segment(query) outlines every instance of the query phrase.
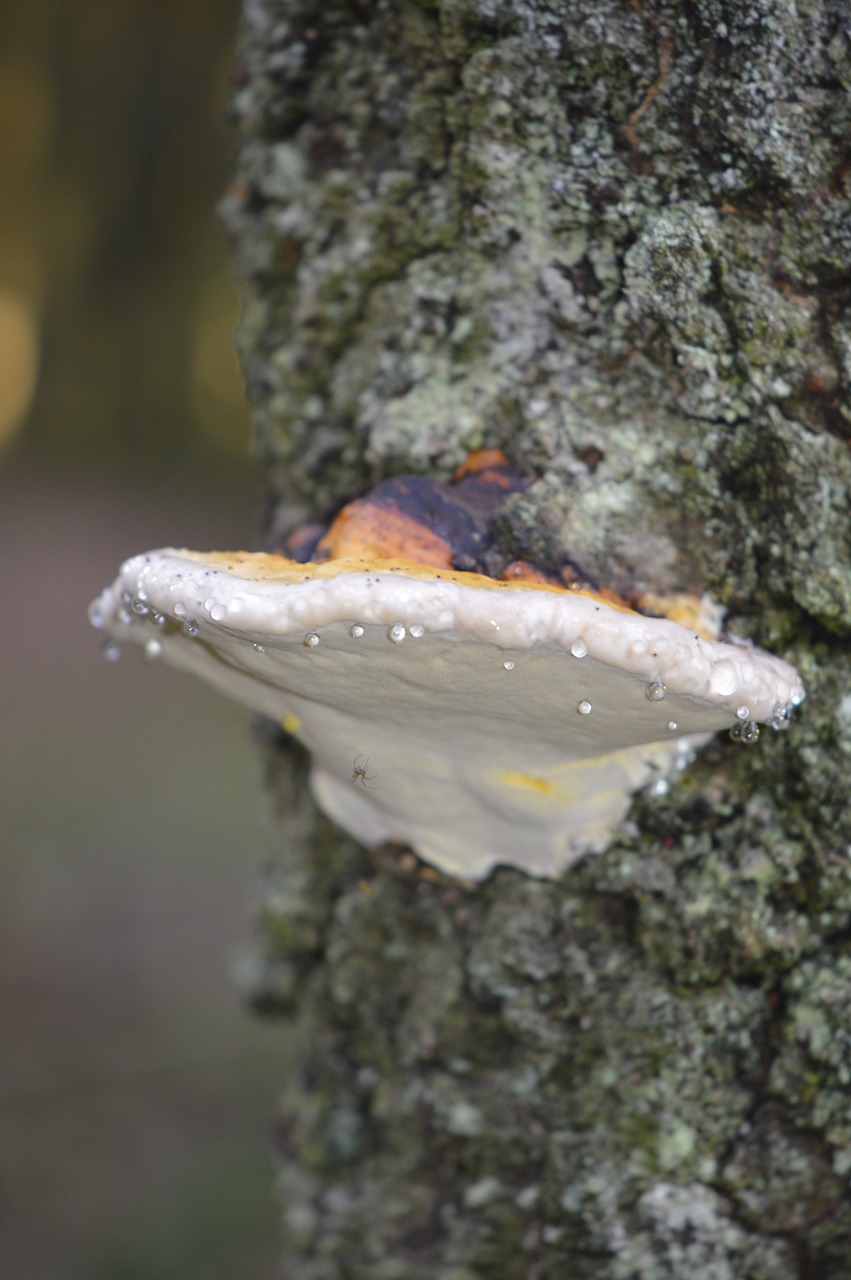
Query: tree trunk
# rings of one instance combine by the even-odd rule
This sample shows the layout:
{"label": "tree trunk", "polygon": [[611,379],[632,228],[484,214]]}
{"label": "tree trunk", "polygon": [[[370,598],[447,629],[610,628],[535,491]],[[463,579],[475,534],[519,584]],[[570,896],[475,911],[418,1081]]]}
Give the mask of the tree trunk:
{"label": "tree trunk", "polygon": [[851,828],[847,784],[851,738],[849,493],[851,6],[843,0],[554,0],[246,1],[235,110],[241,133],[237,179],[225,205],[246,297],[239,346],[273,494],[269,541],[303,517],[329,512],[391,472],[449,474],[471,448],[499,445],[539,478],[510,504],[500,534],[517,557],[570,556],[612,587],[704,588],[727,608],[729,629],[798,664],[810,695],[791,729],[747,748],[719,738],[664,796],[640,799],[610,850],[551,883],[503,869],[475,888],[443,877],[398,850],[361,850],[315,812],[295,745],[269,744],[270,778],[279,800],[279,852],[263,903],[265,935],[256,1004],[290,1018],[303,1047],[302,1073],[287,1083],[280,1131],[286,1280],[576,1280],[843,1279],[851,1273],[851,992]]}

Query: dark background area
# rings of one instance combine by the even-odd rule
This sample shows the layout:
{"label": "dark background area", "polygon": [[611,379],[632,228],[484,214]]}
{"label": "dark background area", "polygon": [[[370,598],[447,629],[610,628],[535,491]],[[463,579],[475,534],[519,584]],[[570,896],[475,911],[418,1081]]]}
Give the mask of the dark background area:
{"label": "dark background area", "polygon": [[286,1030],[260,1024],[241,1008],[237,973],[251,946],[253,897],[265,869],[261,769],[246,716],[185,679],[125,653],[117,663],[104,662],[85,608],[128,554],[159,545],[253,546],[262,486],[249,461],[249,423],[230,337],[239,305],[214,207],[227,186],[233,141],[225,119],[238,16],[237,0],[131,0],[74,5],[68,0],[0,1],[0,601],[0,1274],[22,1280],[152,1280],[162,1277],[254,1280],[275,1274],[277,1221],[270,1133],[288,1052]]}

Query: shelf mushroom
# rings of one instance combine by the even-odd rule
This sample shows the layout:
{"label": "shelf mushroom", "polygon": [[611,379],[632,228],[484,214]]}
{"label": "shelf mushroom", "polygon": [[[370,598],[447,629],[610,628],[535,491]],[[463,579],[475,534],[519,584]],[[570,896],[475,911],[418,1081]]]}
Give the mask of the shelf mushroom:
{"label": "shelf mushroom", "polygon": [[575,584],[564,587],[520,566],[503,580],[454,568],[428,543],[421,556],[372,554],[360,522],[356,556],[345,536],[314,539],[306,561],[262,553],[205,553],[166,549],[131,558],[90,609],[91,619],[114,643],[128,641],[201,678],[258,712],[273,717],[311,750],[313,792],[324,811],[366,846],[397,839],[446,874],[479,880],[500,864],[555,878],[585,854],[605,849],[638,788],[664,784],[716,730],[733,728],[747,740],[760,722],[783,728],[805,693],[792,666],[756,648],[717,640],[717,613],[689,597],[678,611],[690,624],[643,614],[610,594]]}

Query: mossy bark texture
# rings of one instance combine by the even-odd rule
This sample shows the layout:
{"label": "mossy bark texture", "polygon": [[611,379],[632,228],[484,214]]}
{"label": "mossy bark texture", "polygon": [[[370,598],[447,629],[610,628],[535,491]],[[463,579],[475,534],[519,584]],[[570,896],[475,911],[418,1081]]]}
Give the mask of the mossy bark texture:
{"label": "mossy bark texture", "polygon": [[557,559],[561,551],[614,587],[705,588],[728,608],[730,629],[797,663],[809,694],[791,729],[746,748],[719,738],[664,796],[640,800],[613,847],[552,884],[503,869],[478,888],[443,878],[397,850],[362,851],[317,815],[304,787],[304,762],[292,746],[270,746],[270,776],[279,801],[279,852],[262,907],[265,933],[256,1002],[287,1017],[302,1043],[303,1071],[287,1085],[280,1131],[287,1280],[843,1280],[851,1274],[851,644],[849,525],[851,333],[851,7],[843,0],[310,0],[246,0],[235,109],[241,133],[238,175],[225,207],[247,296],[239,341],[261,449],[272,475],[271,539],[298,519],[329,512],[392,472],[450,473],[472,447],[501,446],[539,478],[507,507],[500,532],[510,555]]}

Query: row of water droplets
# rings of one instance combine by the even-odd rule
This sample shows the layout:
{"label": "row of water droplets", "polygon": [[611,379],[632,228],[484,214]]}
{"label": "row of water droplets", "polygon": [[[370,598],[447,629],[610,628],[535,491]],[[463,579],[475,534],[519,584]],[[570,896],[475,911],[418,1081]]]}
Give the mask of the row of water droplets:
{"label": "row of water droplets", "polygon": [[[120,603],[116,611],[116,618],[123,625],[128,626],[137,621],[145,619],[155,626],[162,627],[166,621],[166,615],[149,605],[144,589],[139,588],[135,596],[127,591],[121,592]],[[157,636],[151,636],[143,646],[143,657],[148,661],[154,661],[161,655],[163,647],[162,642]],[[109,639],[103,643],[102,650],[104,658],[112,663],[121,657],[121,648],[115,640]],[[99,606],[95,605],[89,611],[90,624],[97,629],[103,628],[105,620]]]}
{"label": "row of water droplets", "polygon": [[[758,741],[760,734],[760,726],[754,721],[749,719],[749,708],[743,705],[736,712],[737,721],[729,731],[729,735],[732,740],[748,745],[752,745]],[[796,702],[792,701],[786,704],[776,703],[773,709],[771,718],[767,721],[768,727],[775,731],[784,731],[788,729],[791,723]]]}
{"label": "row of water droplets", "polygon": [[[407,627],[401,623],[394,623],[386,631],[387,639],[394,643],[399,644],[403,642],[407,635],[417,638],[424,636],[425,628],[422,624],[412,624]],[[318,632],[312,631],[306,634],[303,641],[304,646],[309,649],[317,647],[320,643],[320,636]],[[354,623],[349,628],[348,634],[353,639],[360,639],[365,633],[365,628],[362,624]]]}
{"label": "row of water droplets", "polygon": [[[420,624],[413,624],[407,628],[404,624],[396,623],[388,628],[386,634],[388,639],[397,644],[402,642],[408,634],[416,638],[422,637],[425,628]],[[650,681],[645,688],[645,697],[652,702],[664,701],[668,687],[659,681]],[[570,647],[570,653],[577,658],[584,658],[588,652],[587,643],[580,637],[576,637]],[[303,643],[306,648],[316,648],[320,643],[320,634],[312,630],[305,635]],[[594,706],[589,699],[582,699],[577,705],[576,711],[583,716],[591,715]],[[350,638],[357,639],[363,636],[365,629],[363,625],[354,622],[349,629]],[[515,667],[515,660],[506,658],[503,662],[503,668],[507,671],[512,671]],[[667,730],[673,733],[678,731],[678,723],[672,719],[667,722]],[[747,717],[748,708],[740,708],[736,715]]]}
{"label": "row of water droplets", "polygon": [[[742,703],[735,711],[736,721],[728,733],[731,739],[746,745],[753,745],[759,740],[760,728],[756,722],[750,719],[750,708]],[[789,728],[796,703],[793,701],[786,704],[776,703],[768,726],[775,731],[782,731]],[[645,687],[645,697],[652,702],[664,701],[668,688],[662,681],[651,681]],[[569,649],[574,656],[580,658],[587,655],[587,646],[582,638],[576,638]],[[593,708],[591,702],[584,698],[577,706],[577,711],[584,715],[590,714]],[[676,732],[679,726],[674,719],[667,721],[667,729],[671,732]]]}
{"label": "row of water droplets", "polygon": [[[167,614],[149,604],[145,589],[139,586],[135,595],[126,590],[121,593],[115,619],[125,627],[144,619],[156,627],[163,627],[169,618]],[[179,601],[174,604],[172,612],[173,619],[180,624],[183,632],[189,639],[200,636],[200,625],[196,619],[188,615],[185,606]],[[144,661],[156,661],[163,652],[163,641],[154,634],[143,643],[142,650]],[[113,662],[117,661],[121,655],[120,645],[114,639],[107,639],[102,648],[104,659]],[[211,599],[205,602],[205,606],[213,619],[220,622],[226,614],[225,607]],[[103,628],[105,620],[99,606],[95,605],[89,611],[90,624],[97,629]]]}
{"label": "row of water droplets", "polygon": [[[164,626],[168,616],[148,605],[145,590],[140,587],[135,596],[128,591],[122,592],[115,618],[126,627],[139,619],[146,618],[157,626]],[[198,638],[201,626],[195,618],[188,616],[186,606],[176,601],[172,611],[174,619],[181,624],[183,633],[190,638]],[[387,638],[394,643],[400,644],[408,635],[419,639],[426,631],[422,624],[414,623],[407,627],[398,622],[387,629]],[[213,622],[222,622],[227,615],[226,607],[212,598],[205,601],[204,606]],[[143,656],[152,662],[162,653],[162,641],[152,636],[143,646]],[[120,644],[109,638],[103,645],[103,655],[109,661],[117,661],[121,655]],[[106,623],[99,606],[93,606],[88,613],[91,625],[100,630]],[[317,647],[320,643],[320,635],[316,630],[305,633],[302,644],[309,649]],[[350,638],[357,639],[364,635],[366,627],[356,622],[349,629]],[[252,646],[257,653],[265,653],[265,645],[255,641]]]}
{"label": "row of water droplets", "polygon": [[[167,615],[149,605],[144,588],[139,587],[135,596],[128,591],[122,592],[116,618],[125,626],[146,617],[154,626],[163,627]],[[749,746],[756,743],[760,735],[760,726],[751,719],[748,706],[742,705],[736,709],[736,722],[730,730],[730,738]],[[776,703],[768,726],[776,731],[784,731],[790,726],[795,703]],[[409,635],[418,639],[425,633],[424,625],[416,623],[407,627],[401,623],[394,623],[387,630],[386,635],[391,642],[399,644]],[[187,637],[196,638],[201,633],[198,621],[188,615],[184,605],[179,601],[174,604],[173,614]],[[162,641],[154,635],[143,644],[143,659],[154,662],[163,652]],[[645,696],[651,703],[665,700],[667,686],[660,681],[651,681],[645,687]],[[227,615],[226,607],[211,597],[203,603],[213,622],[222,622]],[[103,644],[103,655],[107,661],[117,661],[122,652],[118,643],[110,639]],[[581,660],[588,652],[587,643],[578,636],[570,646],[571,655]],[[92,627],[102,628],[105,622],[98,607],[94,605],[89,614]],[[317,631],[305,633],[303,643],[306,648],[315,648],[321,641]],[[589,699],[581,699],[576,708],[578,714],[585,716],[592,714],[593,705]],[[349,636],[355,640],[365,635],[363,624],[355,623],[349,627]],[[678,732],[678,723],[672,719],[667,722],[668,732]],[[507,658],[502,665],[507,672],[514,669],[515,661]],[[252,647],[259,653],[265,653],[265,646],[255,641]]]}
{"label": "row of water droplets", "polygon": [[[652,702],[662,702],[667,694],[667,686],[658,681],[651,681],[645,687],[645,697]],[[589,715],[593,710],[593,704],[587,699],[582,699],[577,705],[577,712],[582,715]],[[667,728],[669,732],[675,732],[679,729],[677,722],[672,719],[667,722]],[[584,656],[587,652],[587,648],[582,640],[574,643],[574,645],[581,645],[582,652],[574,656]],[[574,646],[571,646],[571,652],[574,652]]]}

